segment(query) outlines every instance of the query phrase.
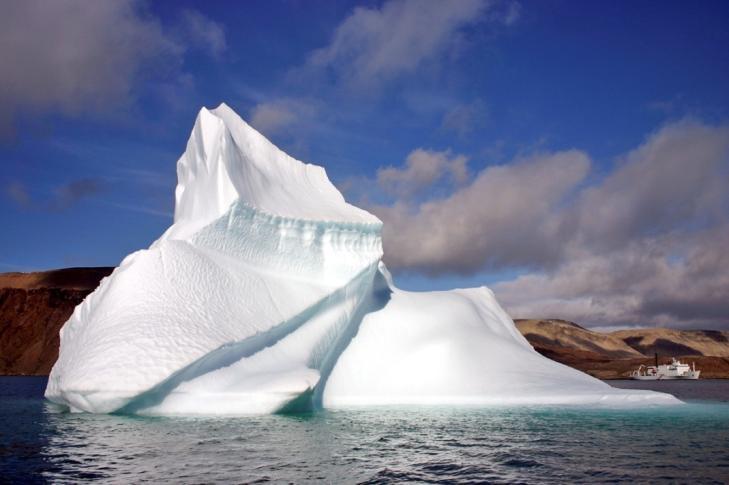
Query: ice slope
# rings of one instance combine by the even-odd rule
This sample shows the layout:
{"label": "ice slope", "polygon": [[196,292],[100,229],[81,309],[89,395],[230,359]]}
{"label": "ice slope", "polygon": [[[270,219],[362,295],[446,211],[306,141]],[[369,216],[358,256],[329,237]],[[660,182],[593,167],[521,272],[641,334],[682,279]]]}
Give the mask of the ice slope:
{"label": "ice slope", "polygon": [[[492,405],[537,404],[581,404],[616,406],[649,403],[677,403],[672,395],[644,391],[618,390],[584,373],[547,359],[535,351],[516,328],[511,319],[501,308],[490,290],[485,287],[428,292],[410,292],[397,289],[390,283],[391,293],[380,310],[368,313],[362,321],[357,335],[340,357],[324,391],[323,402],[326,407],[350,407],[375,404],[382,405]],[[387,270],[381,265],[382,278],[389,280]]]}
{"label": "ice slope", "polygon": [[320,167],[296,161],[273,145],[225,105],[199,113],[185,152],[179,161],[174,224],[150,248],[129,255],[74,312],[61,331],[61,349],[46,390],[47,398],[74,411],[167,414],[250,414],[342,406],[404,404],[589,403],[678,402],[666,394],[616,390],[595,379],[540,356],[528,344],[486,288],[412,294],[395,288],[381,260],[380,221],[369,213],[346,203]]}

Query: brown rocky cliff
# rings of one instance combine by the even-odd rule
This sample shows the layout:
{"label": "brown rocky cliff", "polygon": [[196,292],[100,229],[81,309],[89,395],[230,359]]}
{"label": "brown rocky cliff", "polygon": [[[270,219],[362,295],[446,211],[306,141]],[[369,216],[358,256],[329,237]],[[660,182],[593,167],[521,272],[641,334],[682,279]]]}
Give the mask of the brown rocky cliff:
{"label": "brown rocky cliff", "polygon": [[92,291],[96,288],[101,279],[111,273],[113,268],[75,268],[35,273],[8,273],[0,275],[0,375],[48,375],[58,355],[60,329],[71,315],[75,307]]}

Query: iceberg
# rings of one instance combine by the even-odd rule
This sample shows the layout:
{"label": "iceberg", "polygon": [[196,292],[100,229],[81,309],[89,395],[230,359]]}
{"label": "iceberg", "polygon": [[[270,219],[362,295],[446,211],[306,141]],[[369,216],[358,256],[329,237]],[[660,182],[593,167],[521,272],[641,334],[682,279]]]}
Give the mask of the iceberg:
{"label": "iceberg", "polygon": [[366,211],[349,204],[329,180],[323,168],[292,159],[223,104],[214,110],[201,109],[182,157],[178,160],[174,223],[147,249],[132,253],[77,307],[62,329],[59,357],[51,372],[45,395],[49,400],[75,412],[161,414],[248,414],[303,411],[320,408],[386,405],[584,404],[679,403],[669,394],[615,389],[592,377],[542,357],[523,338],[488,288],[416,293],[396,289],[382,260],[381,221]]}

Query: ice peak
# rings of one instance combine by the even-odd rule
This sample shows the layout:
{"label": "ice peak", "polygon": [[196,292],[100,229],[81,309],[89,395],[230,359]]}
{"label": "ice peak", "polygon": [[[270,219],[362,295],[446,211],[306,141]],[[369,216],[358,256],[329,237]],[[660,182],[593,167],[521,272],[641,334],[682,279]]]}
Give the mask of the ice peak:
{"label": "ice peak", "polygon": [[267,214],[288,218],[315,221],[381,225],[379,219],[365,211],[347,203],[342,195],[329,180],[324,169],[316,165],[304,163],[286,154],[246,122],[225,103],[221,103],[216,109],[201,108],[185,152],[178,162],[178,185],[176,191],[175,223],[197,229],[225,213],[233,202],[237,200]]}

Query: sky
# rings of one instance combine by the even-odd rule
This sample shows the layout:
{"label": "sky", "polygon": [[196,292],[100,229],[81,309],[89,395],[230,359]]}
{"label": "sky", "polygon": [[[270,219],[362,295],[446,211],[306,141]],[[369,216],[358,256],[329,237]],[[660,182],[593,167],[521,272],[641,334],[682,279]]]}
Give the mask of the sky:
{"label": "sky", "polygon": [[9,0],[0,19],[0,151],[0,271],[28,271],[73,266],[116,266],[127,254],[150,245],[173,221],[175,170],[199,109],[225,103],[293,157],[323,166],[348,200],[382,219],[385,260],[400,287],[419,291],[488,285],[512,317],[565,318],[598,329],[646,326],[729,329],[729,2],[456,0],[391,0],[371,2],[283,1],[209,2],[118,0],[113,2]]}

